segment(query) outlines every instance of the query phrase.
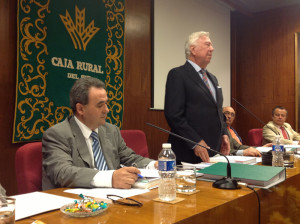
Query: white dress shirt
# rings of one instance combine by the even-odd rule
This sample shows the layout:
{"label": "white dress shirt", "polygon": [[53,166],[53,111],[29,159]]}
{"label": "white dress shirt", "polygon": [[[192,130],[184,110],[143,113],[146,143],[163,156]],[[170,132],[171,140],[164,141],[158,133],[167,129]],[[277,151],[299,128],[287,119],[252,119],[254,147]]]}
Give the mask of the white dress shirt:
{"label": "white dress shirt", "polygon": [[[103,171],[99,171],[94,177],[91,183],[93,186],[98,187],[112,187],[112,178],[113,172],[116,170],[107,170]],[[96,169],[94,163],[94,157],[92,147],[92,139],[90,136],[92,132],[93,131],[84,124],[75,116],[74,117],[76,122],[81,130],[84,137],[86,141],[92,161],[94,169]],[[152,161],[147,165],[146,169],[155,169],[155,167],[154,165],[156,161]],[[98,133],[98,128],[94,130],[94,131]],[[101,146],[101,141],[100,144]]]}

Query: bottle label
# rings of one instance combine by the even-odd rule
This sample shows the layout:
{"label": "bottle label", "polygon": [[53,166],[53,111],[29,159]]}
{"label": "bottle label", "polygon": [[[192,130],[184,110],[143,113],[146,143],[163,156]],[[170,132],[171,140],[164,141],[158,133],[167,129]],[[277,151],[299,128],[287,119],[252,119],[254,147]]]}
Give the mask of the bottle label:
{"label": "bottle label", "polygon": [[169,161],[163,160],[159,160],[158,163],[158,170],[161,171],[174,171],[175,167],[175,161]]}
{"label": "bottle label", "polygon": [[272,145],[272,151],[283,152],[284,150],[284,146],[282,145]]}

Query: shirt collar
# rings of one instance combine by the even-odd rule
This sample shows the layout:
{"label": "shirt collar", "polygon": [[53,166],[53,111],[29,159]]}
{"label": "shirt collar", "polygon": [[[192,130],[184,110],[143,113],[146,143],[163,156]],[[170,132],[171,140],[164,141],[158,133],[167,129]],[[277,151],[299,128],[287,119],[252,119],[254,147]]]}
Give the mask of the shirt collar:
{"label": "shirt collar", "polygon": [[[192,61],[191,60],[187,60],[193,67],[197,72],[200,72],[202,69],[201,67]],[[203,70],[204,70],[205,69],[203,69]]]}
{"label": "shirt collar", "polygon": [[284,123],[282,126],[279,126],[273,122],[274,126],[278,128],[279,129],[282,127],[284,127]]}
{"label": "shirt collar", "polygon": [[[81,130],[83,135],[86,138],[84,139],[89,139],[92,132],[93,131],[89,128],[83,123],[75,116],[74,117],[76,122]],[[95,131],[97,133],[98,133],[98,129],[94,129],[96,130],[92,130]]]}

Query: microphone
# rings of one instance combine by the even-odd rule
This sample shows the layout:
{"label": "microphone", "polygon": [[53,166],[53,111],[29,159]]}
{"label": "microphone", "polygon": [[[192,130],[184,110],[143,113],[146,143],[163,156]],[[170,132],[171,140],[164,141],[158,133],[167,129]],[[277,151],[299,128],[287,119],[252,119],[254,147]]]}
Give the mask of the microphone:
{"label": "microphone", "polygon": [[269,129],[275,133],[276,135],[280,135],[280,134],[279,132],[275,132],[274,130],[268,126],[269,125],[265,123],[260,119],[253,113],[239,102],[234,98],[232,96],[232,99],[244,109],[249,113],[257,120],[262,124],[265,126],[269,127]]}
{"label": "microphone", "polygon": [[232,97],[233,100],[237,103],[244,109],[249,113],[257,120],[262,124],[265,126],[266,124],[254,114],[244,106],[240,103],[234,98]]}
{"label": "microphone", "polygon": [[186,138],[176,134],[157,126],[150,123],[145,123],[148,125],[158,129],[169,134],[181,139],[199,146],[219,154],[225,157],[227,161],[227,177],[225,177],[219,180],[217,180],[213,183],[213,187],[221,189],[239,189],[240,187],[237,180],[232,178],[231,173],[231,168],[230,163],[226,155],[223,154],[215,150],[204,146],[198,143]]}

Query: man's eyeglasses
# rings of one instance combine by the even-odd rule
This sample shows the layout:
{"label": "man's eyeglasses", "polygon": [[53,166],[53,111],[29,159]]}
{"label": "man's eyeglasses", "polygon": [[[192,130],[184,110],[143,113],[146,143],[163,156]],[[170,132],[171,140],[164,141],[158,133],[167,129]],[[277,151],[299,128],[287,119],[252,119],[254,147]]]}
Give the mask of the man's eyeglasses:
{"label": "man's eyeglasses", "polygon": [[231,115],[231,117],[235,117],[235,113],[227,111],[224,112],[225,117],[227,115]]}
{"label": "man's eyeglasses", "polygon": [[124,198],[120,196],[108,194],[107,197],[108,199],[112,200],[113,203],[124,205],[131,206],[136,206],[141,207],[143,204],[140,202],[130,198]]}

